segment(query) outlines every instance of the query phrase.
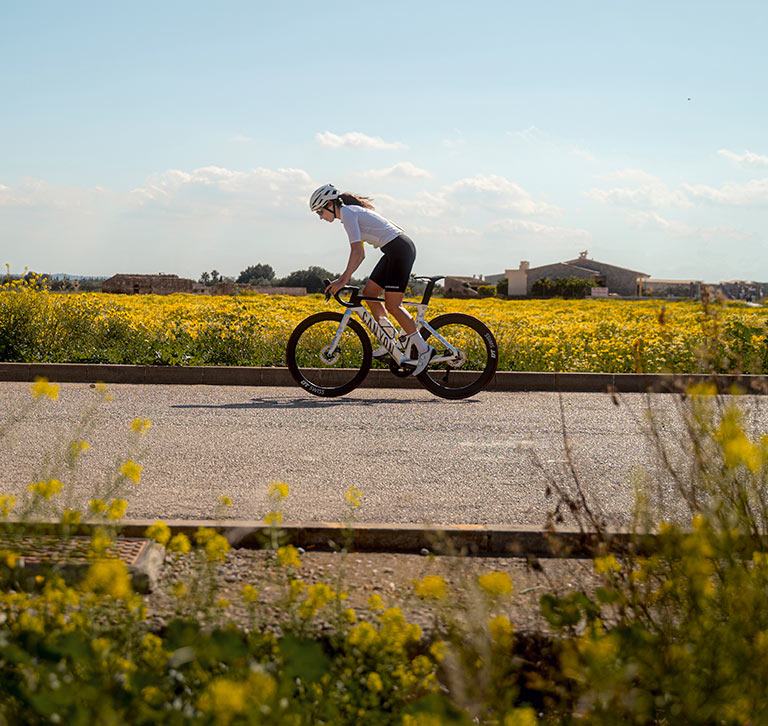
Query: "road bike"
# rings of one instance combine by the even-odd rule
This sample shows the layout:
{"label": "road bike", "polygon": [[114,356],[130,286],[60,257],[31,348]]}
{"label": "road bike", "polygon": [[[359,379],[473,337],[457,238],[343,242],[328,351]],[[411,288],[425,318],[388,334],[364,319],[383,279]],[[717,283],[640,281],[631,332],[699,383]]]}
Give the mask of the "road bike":
{"label": "road bike", "polygon": [[[418,353],[414,344],[400,331],[395,338],[390,338],[363,305],[365,301],[384,302],[383,298],[362,297],[358,286],[346,286],[333,295],[337,302],[347,309],[344,313],[329,311],[313,314],[298,324],[288,340],[286,355],[288,367],[293,377],[305,390],[314,395],[328,397],[344,395],[358,387],[366,377],[372,365],[372,346],[363,324],[387,352],[384,361],[395,376],[404,377],[412,374],[417,364]],[[498,346],[492,331],[478,319],[463,313],[449,313],[440,315],[427,322],[426,317],[429,302],[436,283],[442,276],[414,278],[428,281],[421,302],[404,300],[403,305],[416,308],[415,324],[422,337],[437,350],[428,368],[416,378],[432,394],[449,399],[461,399],[474,395],[485,387],[495,374],[498,362]],[[349,299],[340,297],[349,291]]]}

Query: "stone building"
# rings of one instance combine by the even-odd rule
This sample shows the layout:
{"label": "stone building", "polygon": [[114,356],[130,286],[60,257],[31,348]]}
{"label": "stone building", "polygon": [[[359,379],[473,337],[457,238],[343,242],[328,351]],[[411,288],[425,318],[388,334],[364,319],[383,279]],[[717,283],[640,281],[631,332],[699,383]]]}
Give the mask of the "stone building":
{"label": "stone building", "polygon": [[197,283],[189,279],[181,278],[173,274],[156,274],[152,275],[132,274],[117,274],[101,283],[102,292],[111,293],[136,294],[168,294],[184,292],[191,293],[196,291]]}
{"label": "stone building", "polygon": [[649,278],[649,274],[612,265],[588,258],[585,250],[577,259],[530,268],[528,261],[522,261],[518,270],[506,270],[509,296],[529,296],[535,283],[540,279],[573,278],[591,280],[595,287],[607,288],[608,293],[628,297],[637,295],[639,279]]}
{"label": "stone building", "polygon": [[171,274],[142,275],[138,274],[118,274],[102,282],[101,286],[102,292],[111,293],[134,294],[157,294],[192,293],[210,295],[234,295],[244,291],[264,294],[302,296],[307,294],[306,287],[280,287],[243,285],[228,281],[220,282],[210,286]]}
{"label": "stone building", "polygon": [[444,296],[452,298],[461,298],[478,297],[478,286],[486,284],[482,278],[472,277],[446,276],[444,280]]}

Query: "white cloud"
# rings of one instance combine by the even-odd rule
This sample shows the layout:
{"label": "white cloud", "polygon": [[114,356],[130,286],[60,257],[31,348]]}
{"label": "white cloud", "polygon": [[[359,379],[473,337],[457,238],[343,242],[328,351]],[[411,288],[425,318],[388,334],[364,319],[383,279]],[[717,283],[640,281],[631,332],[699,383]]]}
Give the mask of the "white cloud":
{"label": "white cloud", "polygon": [[[375,195],[376,209],[381,211],[386,217],[421,217],[434,218],[444,216],[448,211],[450,205],[442,194],[434,194],[426,191],[419,193],[408,199],[395,198],[389,195],[380,193]],[[410,230],[413,225],[409,225]]]}
{"label": "white cloud", "polygon": [[730,182],[725,184],[719,189],[705,185],[683,185],[683,189],[694,198],[725,205],[742,206],[763,206],[768,204],[768,178],[752,180],[743,184]]}
{"label": "white cloud", "polygon": [[543,131],[532,124],[525,129],[516,131],[508,132],[510,136],[514,136],[528,142],[542,139],[544,135]]}
{"label": "white cloud", "polygon": [[667,184],[657,177],[637,169],[626,169],[602,177],[606,180],[624,182],[635,185],[609,188],[594,188],[584,192],[585,196],[601,203],[623,207],[647,208],[676,207],[692,207],[692,202],[684,192],[671,189]]}
{"label": "white cloud", "polygon": [[338,135],[327,131],[322,133],[317,133],[315,137],[317,142],[323,146],[331,148],[339,148],[348,147],[381,150],[390,150],[405,149],[409,147],[400,142],[388,142],[379,137],[372,137],[360,132],[350,132],[343,135]]}
{"label": "white cloud", "polygon": [[416,167],[412,162],[401,162],[390,167],[382,169],[375,169],[367,171],[361,173],[361,176],[368,178],[385,179],[431,179],[434,175],[427,170]]}
{"label": "white cloud", "polygon": [[743,240],[752,236],[732,227],[717,226],[711,227],[691,225],[681,221],[667,219],[654,212],[635,212],[628,214],[627,219],[631,226],[641,229],[645,229],[649,227],[658,229],[676,238],[696,238],[709,241],[715,239]]}
{"label": "white cloud", "polygon": [[587,150],[579,147],[575,147],[569,152],[571,156],[575,156],[584,159],[588,161],[595,161],[595,158],[593,154]]}
{"label": "white cloud", "polygon": [[242,135],[236,135],[231,137],[231,141],[239,143],[249,143],[255,140],[251,137],[246,136]]}
{"label": "white cloud", "polygon": [[559,208],[546,202],[535,200],[530,193],[515,183],[499,175],[487,175],[479,174],[473,177],[461,179],[445,187],[443,193],[449,200],[458,205],[463,206],[475,205],[506,212],[512,211],[518,214],[533,215],[555,216],[562,212]]}
{"label": "white cloud", "polygon": [[549,240],[566,241],[585,241],[591,238],[591,234],[586,230],[547,225],[529,220],[515,219],[509,218],[492,223],[488,228],[489,233],[519,236],[532,236]]}
{"label": "white cloud", "polygon": [[257,168],[246,172],[234,171],[221,167],[209,166],[186,172],[179,170],[170,170],[150,176],[144,186],[133,190],[131,194],[135,202],[140,205],[152,203],[170,207],[199,210],[202,205],[209,211],[213,209],[225,214],[232,213],[236,208],[244,211],[249,208],[253,210],[264,207],[273,208],[286,204],[295,205],[297,194],[311,190],[313,183],[309,175],[301,169],[275,169]]}
{"label": "white cloud", "polygon": [[744,154],[738,154],[721,148],[717,153],[727,158],[741,166],[749,168],[754,167],[768,167],[768,156],[760,155],[746,150]]}

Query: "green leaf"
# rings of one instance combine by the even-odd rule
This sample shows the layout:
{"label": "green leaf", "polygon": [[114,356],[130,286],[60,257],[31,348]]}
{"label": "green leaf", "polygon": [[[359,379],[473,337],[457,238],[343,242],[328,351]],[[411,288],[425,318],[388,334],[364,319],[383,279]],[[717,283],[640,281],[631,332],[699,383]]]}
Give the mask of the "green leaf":
{"label": "green leaf", "polygon": [[279,648],[283,659],[286,676],[291,680],[298,678],[307,683],[317,682],[330,668],[330,662],[317,642],[305,640],[301,640],[289,635],[280,640]]}

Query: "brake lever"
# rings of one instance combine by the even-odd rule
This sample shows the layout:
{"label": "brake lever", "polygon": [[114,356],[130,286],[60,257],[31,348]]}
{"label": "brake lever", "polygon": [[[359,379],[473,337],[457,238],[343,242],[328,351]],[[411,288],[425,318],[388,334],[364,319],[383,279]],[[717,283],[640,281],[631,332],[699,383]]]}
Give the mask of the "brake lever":
{"label": "brake lever", "polygon": [[328,287],[331,283],[331,281],[327,279],[323,281],[326,287],[325,294],[325,299],[327,302],[330,298],[330,293],[327,289]]}

